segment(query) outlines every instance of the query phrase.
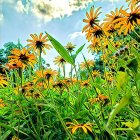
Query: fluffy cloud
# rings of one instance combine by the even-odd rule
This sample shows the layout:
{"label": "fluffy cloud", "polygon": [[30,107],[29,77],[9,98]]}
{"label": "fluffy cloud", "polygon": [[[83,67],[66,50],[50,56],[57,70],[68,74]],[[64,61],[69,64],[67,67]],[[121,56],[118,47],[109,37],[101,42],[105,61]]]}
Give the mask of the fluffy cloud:
{"label": "fluffy cloud", "polygon": [[0,23],[3,21],[4,17],[2,13],[0,13]]}
{"label": "fluffy cloud", "polygon": [[85,36],[85,34],[81,32],[76,32],[69,34],[70,39],[73,40],[77,38],[77,37],[81,37]]}
{"label": "fluffy cloud", "polygon": [[18,0],[16,4],[15,9],[18,11],[16,12],[23,13],[28,13],[30,8],[30,2],[28,1],[27,0],[25,6],[22,2],[22,0]]}
{"label": "fluffy cloud", "polygon": [[69,16],[72,15],[73,10],[74,11],[79,11],[77,10],[85,8],[91,1],[92,3],[92,0],[69,0],[71,1],[65,0],[34,0],[32,1],[33,7],[32,11],[34,15],[46,21],[49,21],[55,18],[61,18],[65,16]]}

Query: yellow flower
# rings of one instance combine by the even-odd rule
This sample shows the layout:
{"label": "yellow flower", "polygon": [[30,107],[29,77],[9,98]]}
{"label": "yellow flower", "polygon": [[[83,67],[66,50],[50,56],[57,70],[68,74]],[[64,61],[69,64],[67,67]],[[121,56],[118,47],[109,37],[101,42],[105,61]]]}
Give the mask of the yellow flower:
{"label": "yellow flower", "polygon": [[0,75],[0,87],[4,87],[4,86],[8,85],[8,83],[6,77],[1,74]]}
{"label": "yellow flower", "polygon": [[57,76],[57,71],[51,69],[47,69],[45,70],[41,71],[43,70],[40,71],[36,71],[36,75],[34,80],[35,84],[40,78],[45,78],[43,79],[48,81],[47,82],[50,81],[48,82],[52,82],[51,79],[52,81],[54,77]]}
{"label": "yellow flower", "polygon": [[96,24],[94,27],[92,27],[84,32],[86,32],[86,39],[89,41],[93,39],[94,38],[100,38],[104,36],[104,32],[107,36],[108,34],[104,29],[104,28],[103,24],[101,24],[97,26]]}
{"label": "yellow flower", "polygon": [[133,31],[137,25],[140,25],[140,6],[135,7],[134,5],[131,5],[130,11],[129,13],[125,11],[128,9],[123,10],[121,7],[120,12],[120,13],[124,16],[120,18],[115,20],[114,23],[118,23],[114,26],[117,28],[120,28],[118,34],[122,34],[120,33],[124,32],[124,36],[125,35],[131,31]]}
{"label": "yellow flower", "polygon": [[87,68],[88,65],[89,68],[94,66],[94,64],[95,64],[93,60],[86,60],[86,62],[82,62],[80,65],[81,69],[83,69]]}
{"label": "yellow flower", "polygon": [[17,61],[12,61],[8,63],[5,65],[6,68],[10,70],[13,69],[22,68],[23,65],[22,64],[20,61],[16,62]]}
{"label": "yellow flower", "polygon": [[60,56],[57,56],[54,61],[54,63],[58,65],[59,66],[63,66],[66,62],[64,58]]}
{"label": "yellow flower", "polygon": [[88,131],[92,133],[92,125],[94,124],[90,123],[80,124],[75,120],[74,119],[75,123],[69,122],[66,123],[66,125],[71,125],[66,128],[70,129],[69,128],[71,129],[71,133],[74,134],[75,133],[77,129],[82,129],[84,133],[86,133],[87,135]]}
{"label": "yellow flower", "polygon": [[52,48],[52,46],[48,44],[47,45],[48,38],[47,40],[47,35],[43,36],[43,33],[40,33],[40,35],[38,37],[37,34],[33,34],[29,35],[33,38],[31,39],[29,39],[26,41],[31,43],[27,44],[28,47],[29,45],[31,50],[32,48],[35,52],[37,50],[39,54],[39,50],[40,51],[42,52],[42,50],[44,54],[46,54],[44,49],[46,49],[44,48],[48,49]]}
{"label": "yellow flower", "polygon": [[94,53],[94,52],[98,53],[101,49],[101,43],[100,39],[96,38],[94,38],[91,40],[91,44],[86,48],[88,48],[88,52],[90,52]]}
{"label": "yellow flower", "polygon": [[126,2],[129,2],[129,5],[135,5],[139,3],[140,1],[140,0],[126,0]]}
{"label": "yellow flower", "polygon": [[69,43],[64,47],[68,50],[67,51],[71,53],[73,51],[75,47],[76,46],[71,43],[71,42],[67,42]]}
{"label": "yellow flower", "polygon": [[99,94],[96,98],[90,99],[89,100],[89,101],[91,104],[99,102],[105,104],[107,103],[109,98],[107,98],[109,97],[102,94]]}
{"label": "yellow flower", "polygon": [[95,77],[101,76],[100,75],[100,74],[99,70],[95,70],[92,72],[92,76]]}
{"label": "yellow flower", "polygon": [[90,84],[89,80],[84,80],[86,81],[81,81],[81,86],[84,87],[89,87],[90,85]]}
{"label": "yellow flower", "polygon": [[114,13],[112,10],[110,14],[106,14],[106,18],[104,19],[105,23],[104,22],[105,26],[111,26],[109,25],[114,26],[113,23],[116,19],[118,19],[122,17],[122,13],[121,15],[120,10],[119,11],[117,7]]}
{"label": "yellow flower", "polygon": [[15,63],[17,63],[17,65],[18,65],[24,69],[25,67],[29,65],[33,67],[34,67],[34,63],[36,62],[36,58],[35,55],[30,53],[28,49],[24,48],[21,50],[17,49],[13,49],[11,52],[11,56],[8,56],[8,58],[10,58],[9,62],[11,65]]}
{"label": "yellow flower", "polygon": [[82,32],[83,32],[89,28],[94,27],[94,25],[95,25],[99,22],[98,17],[101,12],[99,12],[99,11],[101,7],[99,8],[95,11],[94,7],[91,7],[90,12],[91,13],[86,12],[87,19],[83,19],[83,23],[84,22],[88,24],[83,28]]}
{"label": "yellow flower", "polygon": [[19,137],[13,136],[11,140],[22,140],[18,138]]}
{"label": "yellow flower", "polygon": [[6,107],[5,106],[3,99],[0,99],[0,108]]}

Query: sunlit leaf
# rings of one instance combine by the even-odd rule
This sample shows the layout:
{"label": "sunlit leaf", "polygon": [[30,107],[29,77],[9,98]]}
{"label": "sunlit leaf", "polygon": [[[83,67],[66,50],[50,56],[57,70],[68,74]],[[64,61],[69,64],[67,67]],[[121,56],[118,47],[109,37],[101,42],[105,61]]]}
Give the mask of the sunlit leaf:
{"label": "sunlit leaf", "polygon": [[71,64],[74,65],[74,60],[73,59],[62,45],[55,39],[50,35],[47,33],[45,34],[47,34],[50,41],[56,50],[65,60],[66,61]]}

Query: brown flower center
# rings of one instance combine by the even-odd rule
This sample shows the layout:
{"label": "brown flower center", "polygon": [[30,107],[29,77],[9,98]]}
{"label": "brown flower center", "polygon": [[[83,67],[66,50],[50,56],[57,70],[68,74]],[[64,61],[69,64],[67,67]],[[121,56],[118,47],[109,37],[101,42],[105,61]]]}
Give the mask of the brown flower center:
{"label": "brown flower center", "polygon": [[41,48],[43,44],[44,43],[40,41],[36,41],[36,46],[37,48]]}
{"label": "brown flower center", "polygon": [[21,54],[20,56],[20,60],[27,61],[28,59],[28,58],[25,54]]}

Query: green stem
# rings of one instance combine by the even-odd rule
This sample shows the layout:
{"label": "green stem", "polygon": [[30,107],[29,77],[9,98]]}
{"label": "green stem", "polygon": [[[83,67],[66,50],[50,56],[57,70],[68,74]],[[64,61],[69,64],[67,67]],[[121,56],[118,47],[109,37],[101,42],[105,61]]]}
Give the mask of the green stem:
{"label": "green stem", "polygon": [[39,49],[39,70],[41,70],[42,66],[42,60],[41,55],[42,51],[43,50]]}
{"label": "green stem", "polygon": [[22,89],[22,84],[23,80],[22,77],[23,79],[22,74],[22,68],[19,68],[19,76],[21,81],[20,85]]}
{"label": "green stem", "polygon": [[63,64],[63,69],[64,77],[65,79],[65,64]]}

